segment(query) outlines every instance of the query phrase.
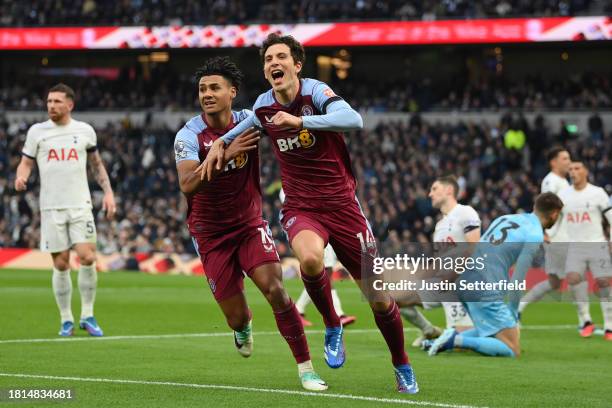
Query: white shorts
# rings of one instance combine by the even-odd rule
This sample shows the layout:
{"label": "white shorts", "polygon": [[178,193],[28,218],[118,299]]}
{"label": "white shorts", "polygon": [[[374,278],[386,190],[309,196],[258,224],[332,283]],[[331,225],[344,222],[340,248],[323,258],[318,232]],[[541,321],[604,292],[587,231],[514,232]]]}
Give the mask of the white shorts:
{"label": "white shorts", "polygon": [[337,262],[337,258],[335,253],[332,247],[328,244],[325,248],[324,253],[324,267],[327,268],[334,268]]}
{"label": "white shorts", "polygon": [[562,242],[558,242],[556,243],[544,243],[545,259],[544,269],[547,275],[554,275],[562,279],[566,276],[566,266],[568,243]]}
{"label": "white shorts", "polygon": [[594,278],[612,277],[612,263],[610,255],[609,244],[606,242],[594,242],[590,243],[573,243],[569,245],[566,264],[566,273],[571,272],[576,272],[584,276],[585,270],[590,270]]}
{"label": "white shorts", "polygon": [[69,209],[63,209],[41,210],[41,237],[40,248],[42,251],[54,253],[63,251],[69,249],[76,243],[96,243],[96,231],[94,219],[91,209],[87,208],[73,208]]}

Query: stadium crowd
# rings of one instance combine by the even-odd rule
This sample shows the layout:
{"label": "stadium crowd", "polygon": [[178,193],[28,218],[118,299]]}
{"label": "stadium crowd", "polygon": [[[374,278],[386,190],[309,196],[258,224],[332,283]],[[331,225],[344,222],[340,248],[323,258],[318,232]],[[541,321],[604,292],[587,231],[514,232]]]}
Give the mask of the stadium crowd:
{"label": "stadium crowd", "polygon": [[[485,228],[493,218],[505,213],[530,210],[541,180],[547,171],[546,148],[556,143],[566,145],[572,153],[584,159],[591,170],[591,183],[605,187],[611,194],[612,166],[612,134],[598,127],[597,115],[592,116],[592,130],[578,135],[549,132],[545,117],[539,117],[531,124],[521,116],[507,114],[500,117],[499,123],[463,123],[459,124],[427,123],[418,115],[412,115],[409,120],[382,123],[374,129],[350,133],[346,138],[358,184],[358,195],[365,214],[372,225],[376,238],[391,248],[399,248],[413,242],[429,242],[437,215],[427,196],[430,183],[436,176],[450,173],[458,175],[461,188],[460,201],[471,205],[480,213]],[[97,129],[99,148],[113,184],[118,202],[118,213],[115,221],[109,224],[100,212],[102,193],[91,183],[98,228],[98,245],[104,254],[120,251],[125,254],[154,251],[188,253],[194,252],[184,221],[186,213],[185,201],[179,192],[173,154],[174,129],[163,128],[133,127],[128,120]],[[30,181],[30,189],[24,194],[16,194],[13,188],[16,167],[29,123],[10,123],[0,118],[0,204],[0,247],[37,247],[39,238],[38,181],[35,171]],[[261,177],[264,196],[264,216],[271,224],[281,255],[289,254],[286,241],[278,222],[280,178],[276,160],[262,160]],[[509,143],[508,130],[522,132],[525,137],[524,144]],[[266,137],[260,144],[263,157],[272,157],[272,151]]]}
{"label": "stadium crowd", "polygon": [[[612,109],[612,77],[608,74],[588,72],[578,76],[569,76],[561,80],[533,76],[514,80],[506,79],[502,76],[483,77],[479,82],[472,82],[465,78],[454,77],[445,81],[434,81],[428,78],[416,80],[407,78],[393,82],[381,83],[378,79],[351,78],[329,82],[335,91],[351,101],[353,106],[362,111],[383,112],[411,112],[445,110],[456,110],[465,111],[517,109],[545,110],[580,109]],[[53,78],[54,82],[69,82],[77,93],[77,105],[80,110],[138,110],[147,109],[176,111],[198,109],[192,78],[174,71],[166,65],[159,65],[152,68],[148,75],[143,75],[138,66],[121,69],[116,79],[108,79],[98,76]],[[13,73],[6,77],[4,86],[0,88],[0,109],[17,110],[40,110],[45,108],[45,101],[41,98],[47,91],[49,77]],[[247,101],[254,100],[262,87],[260,83],[246,82],[236,102],[235,106],[248,106]]]}
{"label": "stadium crowd", "polygon": [[590,13],[593,1],[589,0],[538,0],[534,1],[514,0],[480,0],[476,1],[458,0],[433,1],[399,0],[301,0],[297,1],[279,0],[207,0],[203,1],[185,0],[129,0],[114,2],[95,0],[66,0],[22,1],[0,0],[0,26],[109,25],[228,24],[238,24],[258,22],[275,23],[382,20],[433,20],[443,18],[468,18],[534,16],[567,16]]}

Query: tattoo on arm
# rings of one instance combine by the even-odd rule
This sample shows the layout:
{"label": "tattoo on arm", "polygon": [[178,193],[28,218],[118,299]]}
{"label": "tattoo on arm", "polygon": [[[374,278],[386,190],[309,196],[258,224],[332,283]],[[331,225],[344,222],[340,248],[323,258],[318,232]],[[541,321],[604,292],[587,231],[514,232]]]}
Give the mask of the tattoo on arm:
{"label": "tattoo on arm", "polygon": [[105,193],[112,193],[112,189],[109,177],[98,151],[95,151],[89,155],[90,162],[90,166],[93,173],[95,179],[98,184]]}

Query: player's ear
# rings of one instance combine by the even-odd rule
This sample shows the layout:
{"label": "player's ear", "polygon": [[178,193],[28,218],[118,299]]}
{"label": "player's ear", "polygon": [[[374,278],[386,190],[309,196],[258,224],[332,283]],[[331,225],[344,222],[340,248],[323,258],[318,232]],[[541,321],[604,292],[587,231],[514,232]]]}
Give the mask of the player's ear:
{"label": "player's ear", "polygon": [[230,94],[232,99],[234,99],[237,95],[237,91],[236,87],[232,86],[231,88],[230,86]]}
{"label": "player's ear", "polygon": [[74,107],[74,101],[72,99],[68,99],[67,102],[67,106],[70,112],[71,111],[72,111]]}
{"label": "player's ear", "polygon": [[301,72],[303,64],[301,64],[303,63],[298,61],[298,62],[295,63],[296,70],[296,74],[299,74]]}

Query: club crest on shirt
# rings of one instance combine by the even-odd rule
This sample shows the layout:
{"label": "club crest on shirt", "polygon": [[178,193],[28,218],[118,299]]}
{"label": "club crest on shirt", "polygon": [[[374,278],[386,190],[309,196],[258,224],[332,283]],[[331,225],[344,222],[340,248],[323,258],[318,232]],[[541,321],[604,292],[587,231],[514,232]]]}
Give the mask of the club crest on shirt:
{"label": "club crest on shirt", "polygon": [[304,105],[301,110],[301,115],[304,116],[312,116],[314,112],[313,111],[312,107],[309,105]]}
{"label": "club crest on shirt", "polygon": [[215,293],[216,289],[216,285],[215,281],[211,278],[209,278],[208,281],[210,287],[213,294]]}

